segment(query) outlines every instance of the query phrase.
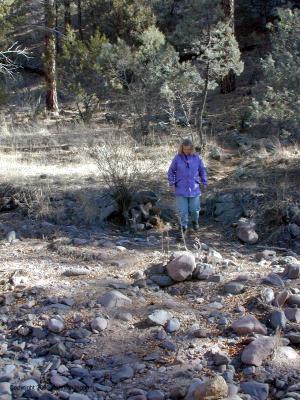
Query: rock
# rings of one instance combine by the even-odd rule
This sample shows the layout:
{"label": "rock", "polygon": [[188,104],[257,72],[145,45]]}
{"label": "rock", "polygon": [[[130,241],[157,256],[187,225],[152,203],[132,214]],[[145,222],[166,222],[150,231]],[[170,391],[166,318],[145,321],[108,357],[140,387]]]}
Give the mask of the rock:
{"label": "rock", "polygon": [[97,302],[101,304],[104,307],[109,308],[120,307],[132,304],[132,300],[128,297],[126,296],[122,293],[117,290],[112,290],[112,291],[105,293]]}
{"label": "rock", "polygon": [[151,274],[150,279],[161,287],[166,287],[170,286],[175,282],[167,275],[152,275]]}
{"label": "rock", "polygon": [[265,260],[270,261],[275,260],[276,258],[276,251],[270,250],[264,250],[261,252],[257,252],[255,256],[257,261]]}
{"label": "rock", "polygon": [[86,395],[77,393],[73,393],[73,395],[72,393],[68,399],[69,400],[90,400],[90,398]]}
{"label": "rock", "polygon": [[61,357],[66,357],[68,353],[66,348],[64,344],[62,343],[57,343],[55,344],[49,348],[49,354],[57,355]]}
{"label": "rock", "polygon": [[187,389],[186,388],[181,386],[176,386],[178,387],[171,387],[170,390],[170,399],[175,400],[181,400],[185,397],[187,393]]}
{"label": "rock", "polygon": [[180,329],[180,322],[177,318],[173,318],[169,320],[166,327],[166,331],[170,333],[177,331]]}
{"label": "rock", "polygon": [[203,328],[198,328],[200,329],[195,329],[192,333],[194,337],[199,338],[207,338],[209,336],[209,332],[208,330]]}
{"label": "rock", "polygon": [[195,258],[193,254],[189,252],[185,251],[187,252],[183,252],[175,258],[169,262],[166,268],[167,268],[168,275],[175,281],[183,281],[192,276],[192,274],[196,267]]}
{"label": "rock", "polygon": [[120,312],[116,315],[116,319],[117,318],[123,321],[128,322],[132,320],[133,319],[133,315],[131,313],[127,312]]}
{"label": "rock", "polygon": [[293,238],[300,238],[300,227],[299,225],[295,223],[292,223],[288,225],[288,228],[290,233]]}
{"label": "rock", "polygon": [[275,344],[274,338],[265,336],[261,336],[256,339],[246,346],[242,353],[241,359],[244,364],[250,365],[261,366],[264,360],[268,358],[272,354]]}
{"label": "rock", "polygon": [[69,379],[63,376],[56,374],[54,374],[50,379],[51,384],[55,387],[58,388],[65,386],[68,383]]}
{"label": "rock", "polygon": [[7,242],[11,244],[12,243],[16,240],[16,233],[15,231],[11,231],[7,233],[6,238]]}
{"label": "rock", "polygon": [[62,320],[54,318],[51,318],[48,322],[47,326],[50,331],[55,333],[59,333],[62,332],[64,328],[64,324]]}
{"label": "rock", "polygon": [[91,331],[88,330],[84,328],[76,328],[78,329],[74,329],[70,330],[69,335],[71,338],[76,339],[83,339],[88,337],[92,334]]}
{"label": "rock", "polygon": [[147,400],[164,400],[165,398],[165,396],[163,392],[159,390],[152,390],[148,392],[147,393]]}
{"label": "rock", "polygon": [[273,299],[274,301],[275,294],[274,296],[274,291],[270,288],[264,288],[261,294],[264,301],[268,304],[272,303]]}
{"label": "rock", "polygon": [[154,312],[149,315],[148,314],[148,319],[153,323],[156,325],[159,325],[164,326],[169,320],[173,318],[173,316],[171,312],[161,309],[157,310],[154,311]]}
{"label": "rock", "polygon": [[285,329],[287,321],[286,317],[284,312],[280,310],[276,310],[271,313],[270,320],[271,324],[274,329],[280,328],[281,329]]}
{"label": "rock", "polygon": [[116,371],[113,372],[111,376],[111,381],[114,383],[118,383],[124,380],[133,378],[134,374],[134,371],[132,367],[126,365],[124,366],[123,366]]}
{"label": "rock", "polygon": [[265,326],[258,321],[255,316],[250,315],[246,315],[232,324],[232,328],[237,334],[241,335],[245,335],[251,333],[256,333],[260,334],[265,335],[267,334],[267,330]]}
{"label": "rock", "polygon": [[216,147],[215,147],[211,150],[210,155],[210,157],[215,160],[220,161],[221,161],[222,155],[222,153],[220,149]]}
{"label": "rock", "polygon": [[217,366],[224,365],[228,365],[230,362],[231,361],[227,354],[220,352],[218,352],[212,355],[212,359],[215,365]]}
{"label": "rock", "polygon": [[235,201],[234,195],[230,194],[220,194],[215,201],[214,207],[213,211],[215,220],[227,224],[237,220],[243,213],[243,211],[238,201]]}
{"label": "rock", "polygon": [[249,244],[253,244],[257,243],[258,239],[258,235],[255,230],[255,225],[254,221],[251,221],[244,218],[242,218],[238,221],[237,230],[237,235],[240,240],[245,243]]}
{"label": "rock", "polygon": [[296,308],[286,308],[285,311],[285,315],[288,320],[292,322],[300,323],[300,309]]}
{"label": "rock", "polygon": [[[0,382],[0,396],[6,396],[10,396],[11,394],[11,387],[10,389],[11,383],[9,382]],[[3,400],[4,400],[4,397],[3,398]]]}
{"label": "rock", "polygon": [[287,336],[288,340],[289,339],[292,344],[296,345],[300,345],[300,332],[290,332]]}
{"label": "rock", "polygon": [[225,293],[230,294],[237,295],[243,292],[244,288],[244,286],[242,283],[233,281],[231,282],[229,282],[224,285],[224,289]]}
{"label": "rock", "polygon": [[203,263],[197,263],[195,270],[193,272],[192,277],[195,279],[202,280],[206,280],[215,273],[213,266],[209,264]]}
{"label": "rock", "polygon": [[254,381],[250,381],[252,382],[245,382],[241,383],[241,389],[245,394],[249,394],[253,400],[266,400],[268,399],[269,391],[269,385],[267,384]]}
{"label": "rock", "polygon": [[277,294],[273,302],[273,305],[276,307],[283,307],[288,299],[290,297],[291,293],[289,290],[285,290]]}
{"label": "rock", "polygon": [[300,295],[298,294],[295,294],[291,295],[288,299],[288,304],[291,305],[295,305],[299,307],[300,305]]}
{"label": "rock", "polygon": [[161,347],[169,351],[176,352],[177,350],[176,344],[175,344],[169,340],[165,340],[161,342],[160,347]]}
{"label": "rock", "polygon": [[107,327],[108,323],[107,319],[100,317],[95,317],[91,322],[91,326],[92,330],[101,331],[105,330]]}
{"label": "rock", "polygon": [[285,362],[289,360],[299,360],[300,358],[296,350],[289,346],[280,346],[280,347],[276,349],[276,358],[279,360],[285,360]]}
{"label": "rock", "polygon": [[[284,277],[288,278],[289,279],[296,279],[300,278],[300,263],[296,264],[290,264],[286,265],[284,273],[283,272]],[[300,227],[299,228],[300,230]]]}
{"label": "rock", "polygon": [[62,275],[67,277],[71,277],[87,275],[91,272],[87,269],[72,268],[74,269],[69,269],[63,272]]}
{"label": "rock", "polygon": [[284,283],[280,276],[274,273],[271,273],[267,275],[267,276],[263,278],[262,282],[272,286],[280,287],[284,287]]}
{"label": "rock", "polygon": [[194,394],[194,400],[220,400],[228,396],[228,386],[226,382],[222,376],[216,376],[210,380],[206,382],[205,382],[197,387]]}

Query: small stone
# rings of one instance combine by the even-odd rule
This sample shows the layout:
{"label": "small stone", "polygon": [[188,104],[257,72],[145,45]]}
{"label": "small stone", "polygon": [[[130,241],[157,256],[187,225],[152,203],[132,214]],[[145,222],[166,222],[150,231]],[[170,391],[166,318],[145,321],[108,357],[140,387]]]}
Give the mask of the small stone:
{"label": "small stone", "polygon": [[173,318],[169,320],[166,327],[166,331],[170,333],[177,331],[180,329],[180,322],[177,318]]}
{"label": "small stone", "polygon": [[165,325],[169,320],[173,318],[173,316],[171,312],[161,309],[160,310],[156,310],[148,316],[148,319],[153,323],[157,325]]}
{"label": "small stone", "polygon": [[134,374],[134,369],[129,366],[123,366],[116,371],[112,373],[111,379],[113,383],[118,383],[124,380],[133,378]]}
{"label": "small stone", "polygon": [[97,302],[99,302],[102,306],[107,308],[120,307],[132,304],[132,300],[128,297],[126,296],[122,293],[117,290],[113,290],[103,295]]}
{"label": "small stone", "polygon": [[263,283],[265,283],[272,286],[280,287],[284,287],[284,283],[280,276],[274,273],[271,273],[264,278],[263,279]]}
{"label": "small stone", "polygon": [[199,385],[196,389],[194,395],[194,400],[216,400],[226,398],[228,395],[228,386],[226,382],[222,376],[216,376],[210,380]]}
{"label": "small stone", "polygon": [[299,307],[300,305],[300,295],[298,294],[295,294],[291,295],[288,299],[288,304],[291,305],[295,305]]}
{"label": "small stone", "polygon": [[285,314],[288,320],[292,322],[300,323],[300,309],[296,308],[286,308],[285,310]]}
{"label": "small stone", "polygon": [[258,321],[255,316],[250,315],[246,315],[232,324],[232,328],[237,334],[241,335],[245,335],[251,333],[257,333],[265,335],[267,334],[267,330],[265,326]]}
{"label": "small stone", "polygon": [[300,345],[300,332],[290,332],[287,336],[287,337],[291,343],[297,346]]}
{"label": "small stone", "polygon": [[51,332],[58,333],[62,332],[64,328],[64,324],[61,319],[51,318],[48,322],[47,327],[48,325],[48,328]]}
{"label": "small stone", "polygon": [[271,261],[275,259],[276,259],[276,251],[272,250],[267,250],[267,249],[260,252],[256,253],[255,258],[256,256],[257,261],[265,260],[269,261],[269,260]]}
{"label": "small stone", "polygon": [[165,398],[165,396],[163,392],[159,390],[152,390],[148,392],[147,393],[147,400],[164,400]]}
{"label": "small stone", "polygon": [[218,352],[214,354],[213,354],[212,358],[215,365],[217,366],[224,365],[228,365],[230,362],[231,361],[228,355],[224,353]]}
{"label": "small stone", "polygon": [[176,352],[177,348],[175,344],[169,340],[165,340],[160,344],[160,348],[161,347],[167,350],[174,352]]}
{"label": "small stone", "polygon": [[57,388],[63,387],[64,386],[68,383],[69,379],[63,376],[56,374],[50,378],[50,380],[51,384]]}
{"label": "small stone", "polygon": [[274,295],[274,291],[270,288],[264,288],[261,294],[264,301],[268,304],[272,303],[272,300],[273,302],[275,296]]}
{"label": "small stone", "polygon": [[7,242],[11,244],[12,242],[16,240],[16,233],[15,231],[11,231],[7,233],[6,238]]}
{"label": "small stone", "polygon": [[74,329],[70,330],[69,335],[71,338],[76,339],[83,339],[89,337],[91,335],[91,331],[88,330],[84,328],[76,328],[78,329]]}
{"label": "small stone", "polygon": [[170,399],[175,400],[180,400],[184,398],[186,396],[187,390],[186,388],[182,386],[177,386],[179,387],[172,387],[170,390]]}
{"label": "small stone", "polygon": [[175,282],[167,275],[152,275],[151,274],[150,279],[157,284],[162,287],[166,287],[170,286]]}
{"label": "small stone", "polygon": [[290,264],[286,265],[285,270],[283,274],[283,275],[289,279],[296,279],[300,278],[300,263],[296,264]]}
{"label": "small stone", "polygon": [[193,336],[197,338],[205,338],[209,336],[209,331],[203,328],[200,328],[193,331]]}
{"label": "small stone", "polygon": [[73,269],[69,269],[63,272],[62,275],[68,277],[72,277],[88,275],[90,272],[90,271],[86,269],[81,269],[75,268]]}
{"label": "small stone", "polygon": [[267,384],[254,381],[250,381],[252,382],[245,382],[241,383],[241,389],[245,394],[249,394],[253,399],[260,400],[266,400],[268,399],[269,391],[269,385]]}
{"label": "small stone", "polygon": [[90,399],[87,395],[75,393],[74,393],[70,395],[69,400],[90,400]]}
{"label": "small stone", "polygon": [[120,312],[116,315],[116,319],[117,318],[123,321],[128,322],[132,320],[133,319],[133,315],[131,313],[127,312]]}
{"label": "small stone", "polygon": [[206,280],[215,273],[215,271],[212,265],[204,263],[198,263],[196,266],[195,270],[193,271],[193,275],[192,275],[194,279],[202,280]]}
{"label": "small stone", "polygon": [[261,336],[256,339],[246,346],[242,353],[241,359],[244,364],[257,366],[261,366],[264,360],[270,356],[274,348],[275,343],[274,338],[265,336]]}
{"label": "small stone", "polygon": [[106,329],[108,324],[107,319],[100,317],[95,317],[91,322],[91,326],[92,330],[101,331],[105,330]]}
{"label": "small stone", "polygon": [[273,302],[273,305],[276,307],[283,307],[287,301],[291,294],[292,293],[288,290],[285,290],[278,293]]}
{"label": "small stone", "polygon": [[233,281],[231,282],[227,282],[229,283],[225,284],[224,289],[227,294],[230,294],[237,295],[243,292],[244,288],[244,286],[242,283]]}
{"label": "small stone", "polygon": [[[0,382],[0,396],[6,396],[11,396],[11,383],[9,382]],[[4,397],[3,398],[3,400],[4,400]]]}
{"label": "small stone", "polygon": [[285,329],[287,321],[286,317],[284,312],[280,310],[276,310],[271,313],[270,320],[271,324],[274,329],[280,328],[281,329]]}

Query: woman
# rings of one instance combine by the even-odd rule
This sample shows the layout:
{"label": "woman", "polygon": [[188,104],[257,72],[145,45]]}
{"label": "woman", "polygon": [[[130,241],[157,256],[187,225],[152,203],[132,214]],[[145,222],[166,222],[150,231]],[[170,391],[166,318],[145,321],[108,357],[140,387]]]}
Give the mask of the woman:
{"label": "woman", "polygon": [[182,231],[184,232],[188,229],[189,215],[190,214],[193,227],[196,232],[199,228],[200,196],[201,196],[200,183],[200,178],[203,185],[207,185],[206,171],[201,158],[195,151],[193,143],[190,139],[184,139],[179,148],[178,154],[174,157],[168,171],[168,177],[169,185],[173,188],[175,195],[177,208],[179,212]]}

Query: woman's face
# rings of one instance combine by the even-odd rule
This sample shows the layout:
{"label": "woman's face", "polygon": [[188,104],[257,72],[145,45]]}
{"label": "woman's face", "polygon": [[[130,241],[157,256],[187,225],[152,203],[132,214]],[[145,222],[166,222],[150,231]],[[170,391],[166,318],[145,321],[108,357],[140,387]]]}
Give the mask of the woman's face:
{"label": "woman's face", "polygon": [[192,148],[191,146],[183,146],[183,153],[186,155],[188,155],[192,154],[193,149]]}

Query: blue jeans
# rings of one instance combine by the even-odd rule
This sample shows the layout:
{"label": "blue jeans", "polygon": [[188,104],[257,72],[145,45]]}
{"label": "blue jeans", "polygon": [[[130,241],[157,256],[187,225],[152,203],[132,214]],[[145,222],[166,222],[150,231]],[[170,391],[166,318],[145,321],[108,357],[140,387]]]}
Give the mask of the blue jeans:
{"label": "blue jeans", "polygon": [[198,224],[199,219],[200,205],[200,196],[193,197],[177,196],[176,197],[176,203],[179,214],[180,219],[180,223],[182,227],[186,227],[188,226],[189,216],[190,214],[192,223],[197,224]]}

